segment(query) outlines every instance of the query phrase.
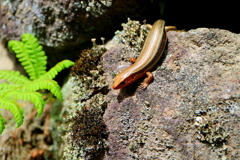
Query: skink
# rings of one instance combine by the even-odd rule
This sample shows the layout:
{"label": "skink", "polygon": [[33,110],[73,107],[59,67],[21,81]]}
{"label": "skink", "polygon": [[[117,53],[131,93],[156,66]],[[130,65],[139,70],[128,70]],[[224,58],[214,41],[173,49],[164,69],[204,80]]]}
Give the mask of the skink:
{"label": "skink", "polygon": [[166,43],[167,39],[166,35],[166,31],[170,30],[174,30],[177,28],[174,26],[165,27],[165,21],[163,20],[157,20],[153,25],[146,39],[139,57],[134,64],[130,66],[131,67],[125,69],[121,72],[115,77],[114,82],[112,86],[113,89],[119,89],[124,87],[134,82],[138,79],[146,75],[147,75],[147,77],[144,81],[139,87],[141,89],[146,89],[149,84],[152,81],[153,77],[152,73],[150,72],[152,68],[153,68],[160,58],[164,50]]}

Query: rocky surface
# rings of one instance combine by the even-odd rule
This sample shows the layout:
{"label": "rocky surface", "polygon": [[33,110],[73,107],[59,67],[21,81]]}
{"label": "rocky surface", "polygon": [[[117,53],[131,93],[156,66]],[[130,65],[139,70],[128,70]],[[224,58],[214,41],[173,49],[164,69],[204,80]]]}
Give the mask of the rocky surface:
{"label": "rocky surface", "polygon": [[20,40],[23,33],[30,33],[36,36],[47,54],[48,58],[48,64],[50,68],[63,59],[69,59],[73,60],[78,58],[79,53],[84,49],[91,47],[91,38],[97,38],[104,37],[107,39],[111,38],[115,31],[120,25],[121,23],[126,21],[128,17],[136,19],[143,15],[149,7],[153,5],[151,1],[123,0],[80,0],[57,0],[53,1],[39,0],[23,0],[21,1],[5,0],[0,2],[0,37],[5,40]]}
{"label": "rocky surface", "polygon": [[[74,91],[72,93],[73,101],[66,100],[64,103],[66,107],[62,112],[67,122],[74,120],[77,112],[79,117],[78,121],[84,120],[84,111],[91,117],[82,122],[80,127],[85,129],[74,135],[74,141],[67,141],[73,134],[68,130],[63,143],[60,141],[53,150],[60,146],[65,146],[64,150],[60,147],[59,154],[56,159],[67,157],[78,159],[161,159],[239,159],[240,130],[239,126],[240,98],[240,67],[239,63],[240,59],[239,49],[240,43],[240,36],[224,30],[201,28],[184,32],[171,31],[167,33],[168,43],[164,54],[153,71],[154,80],[145,91],[136,89],[143,79],[141,79],[129,86],[120,90],[112,90],[111,86],[113,79],[118,72],[131,65],[127,58],[138,55],[140,45],[144,40],[146,28],[135,22],[130,22],[129,26],[125,25],[125,30],[133,32],[120,31],[114,38],[109,49],[103,56],[101,66],[93,59],[83,59],[83,63],[89,61],[98,66],[90,71],[82,68],[86,73],[80,77],[74,76],[70,82]],[[49,112],[51,105],[47,108],[47,113],[39,119],[32,119],[35,112],[30,111],[29,120],[20,128],[14,132],[5,134],[1,140],[1,156],[8,156],[12,159],[22,157],[29,151],[29,158],[43,157],[43,153],[49,157],[53,156],[50,150],[46,146],[54,144],[54,140],[59,139],[64,133],[67,127],[74,128],[66,122],[54,129],[56,137],[52,136],[48,131],[49,127]],[[94,122],[93,131],[88,127],[90,122]],[[102,136],[100,140],[90,133],[95,133]],[[16,150],[19,156],[15,158],[12,149]],[[83,135],[87,139],[79,138],[78,134]],[[84,51],[85,54],[90,54],[90,51]],[[70,115],[65,116],[64,110]],[[98,129],[98,124],[104,127]],[[45,127],[39,126],[40,122]],[[74,131],[80,131],[76,127]],[[28,129],[31,125],[36,126]],[[57,106],[56,110],[61,111]],[[82,140],[86,144],[81,144]]]}
{"label": "rocky surface", "polygon": [[114,31],[112,27],[118,25],[122,21],[126,20],[128,16],[133,17],[137,17],[152,3],[148,2],[128,1],[126,0],[122,1],[118,0],[114,1],[110,0],[101,0],[97,1],[93,0],[65,0],[49,1],[41,0],[37,1],[31,0],[25,0],[21,1],[0,1],[0,15],[1,19],[0,24],[0,33],[1,37],[7,40],[18,39],[18,41],[23,33],[32,33],[39,39],[42,45],[53,48],[63,48],[75,46],[87,42],[92,38],[97,37],[104,36],[108,34],[112,34]]}
{"label": "rocky surface", "polygon": [[[170,31],[167,33],[168,43],[165,53],[153,71],[154,77],[153,81],[146,90],[136,89],[143,79],[141,79],[131,85],[120,90],[115,90],[111,89],[105,98],[109,103],[103,116],[109,132],[108,139],[108,150],[103,159],[197,159],[239,159],[240,149],[240,129],[239,125],[240,117],[240,53],[240,35],[224,30],[216,29],[199,28],[185,32]],[[111,86],[115,73],[131,65],[130,62],[125,61],[120,54],[125,54],[131,57],[135,55],[125,46],[118,44],[103,55],[103,66],[109,86]]]}

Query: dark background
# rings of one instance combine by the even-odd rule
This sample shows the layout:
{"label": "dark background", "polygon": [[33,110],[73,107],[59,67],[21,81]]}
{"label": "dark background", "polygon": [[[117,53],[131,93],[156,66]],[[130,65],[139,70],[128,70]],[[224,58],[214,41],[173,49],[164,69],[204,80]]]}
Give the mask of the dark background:
{"label": "dark background", "polygon": [[146,17],[141,17],[147,19],[147,23],[151,24],[156,20],[160,18],[165,20],[167,25],[175,25],[179,29],[183,29],[187,30],[194,29],[202,27],[211,28],[218,28],[228,30],[235,33],[239,33],[240,31],[239,23],[240,7],[238,1],[233,2],[231,1],[215,1],[217,0],[201,1],[187,0],[183,1],[171,0],[152,0],[152,7],[146,13]]}

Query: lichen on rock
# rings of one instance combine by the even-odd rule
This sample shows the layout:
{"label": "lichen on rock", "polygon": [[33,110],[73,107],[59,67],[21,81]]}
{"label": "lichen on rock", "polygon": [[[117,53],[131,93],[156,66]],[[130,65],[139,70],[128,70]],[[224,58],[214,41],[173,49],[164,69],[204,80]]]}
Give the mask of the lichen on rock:
{"label": "lichen on rock", "polygon": [[[49,47],[59,47],[67,45],[67,42],[75,43],[83,40],[83,37],[79,31],[80,28],[84,29],[83,22],[81,25],[80,21],[83,21],[90,13],[94,17],[101,15],[106,12],[107,7],[112,6],[112,1],[89,1],[85,0],[81,1],[70,0],[66,1],[59,0],[55,1],[46,1],[48,2],[42,0],[38,1],[30,1],[25,0],[21,1],[15,1],[13,2],[9,1],[1,2],[1,13],[0,32],[2,37],[12,39],[19,38],[21,34],[26,33],[32,33],[36,35],[42,35],[38,36],[39,40],[45,45]],[[79,23],[76,22],[79,21]]]}
{"label": "lichen on rock", "polygon": [[[214,29],[201,28],[184,32],[169,31],[167,34],[168,40],[168,44],[162,57],[153,71],[154,79],[147,89],[143,91],[137,89],[138,85],[143,81],[143,78],[130,85],[120,90],[112,90],[108,93],[107,97],[110,101],[104,115],[104,119],[109,131],[108,145],[109,149],[106,159],[237,159],[240,152],[238,143],[240,143],[239,134],[240,129],[238,124],[240,120],[238,114],[239,114],[240,98],[239,82],[240,76],[239,72],[240,68],[239,64],[240,60],[239,47],[240,46],[239,35],[224,30]],[[104,71],[107,73],[119,72],[132,64],[126,61],[119,54],[126,54],[126,57],[131,57],[134,53],[124,48],[128,45],[122,46],[116,45],[103,56]],[[111,87],[114,76],[109,74],[107,81]]]}
{"label": "lichen on rock", "polygon": [[68,129],[66,134],[64,138],[65,143],[64,154],[65,159],[79,159],[77,158],[91,159],[95,157],[101,156],[102,152],[104,153],[106,141],[108,135],[106,126],[103,120],[103,116],[107,103],[104,98],[104,95],[108,92],[108,88],[103,75],[102,65],[100,61],[101,56],[106,50],[104,46],[95,44],[92,48],[87,50],[83,50],[75,64],[72,68],[71,72],[72,76],[70,82],[72,85],[72,101],[71,105],[67,109],[67,115],[65,119],[65,123],[68,124]]}
{"label": "lichen on rock", "polygon": [[0,15],[1,19],[0,24],[0,33],[2,38],[8,40],[17,39],[18,41],[23,33],[30,33],[35,35],[39,40],[42,45],[52,49],[53,48],[58,50],[61,49],[70,49],[86,42],[92,37],[98,37],[108,35],[114,33],[114,28],[119,25],[119,21],[124,20],[126,17],[122,15],[127,15],[131,17],[139,17],[148,8],[146,7],[151,5],[150,1],[143,2],[135,0],[130,1],[126,0],[119,0],[115,1],[111,0],[60,0],[50,1],[40,0],[36,1],[32,0],[13,1],[5,0],[0,2]]}
{"label": "lichen on rock", "polygon": [[121,44],[123,44],[125,48],[124,49],[125,53],[121,54],[122,58],[126,60],[127,56],[129,56],[128,52],[133,52],[135,53],[134,56],[136,59],[139,55],[141,50],[145,39],[149,31],[149,30],[146,24],[142,25],[141,25],[139,21],[130,20],[130,18],[128,18],[128,22],[126,23],[122,23],[122,27],[124,28],[120,31],[119,30],[115,32],[115,35],[113,39],[114,43]]}

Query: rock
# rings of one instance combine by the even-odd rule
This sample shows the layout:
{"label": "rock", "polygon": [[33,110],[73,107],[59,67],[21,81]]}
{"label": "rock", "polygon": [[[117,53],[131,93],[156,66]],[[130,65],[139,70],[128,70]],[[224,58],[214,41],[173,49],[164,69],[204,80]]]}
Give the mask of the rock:
{"label": "rock", "polygon": [[[239,124],[240,120],[240,58],[240,35],[232,33],[226,30],[202,28],[183,32],[170,31],[167,33],[168,41],[167,47],[164,54],[153,71],[154,77],[153,81],[146,90],[141,90],[137,89],[138,85],[144,80],[141,79],[127,87],[120,90],[110,90],[106,97],[109,102],[104,114],[104,120],[107,126],[109,132],[108,141],[108,150],[103,159],[218,159],[222,158],[233,159],[238,159],[240,152],[240,128]],[[135,56],[131,53],[125,53],[129,51],[128,47],[118,44],[103,55],[103,67],[110,87],[115,76],[114,72],[118,72],[131,65],[131,63],[123,60],[120,55],[124,53],[129,57]],[[200,110],[202,114],[195,114],[199,112]]]}
{"label": "rock", "polygon": [[[124,0],[118,0],[114,1],[110,0],[105,1],[105,0],[96,1],[88,0],[81,1],[77,0],[64,0],[50,1],[40,0],[36,1],[32,0],[24,0],[20,1],[0,1],[0,32],[1,38],[7,41],[12,40],[20,40],[23,33],[30,33],[36,36],[43,47],[48,57],[48,64],[50,68],[63,59],[69,59],[73,60],[78,58],[79,54],[82,50],[91,47],[91,38],[97,38],[104,37],[107,39],[111,38],[117,27],[129,17],[137,19],[142,15],[147,12],[148,8],[153,5],[150,1]],[[61,75],[62,78],[65,75]],[[57,80],[61,82],[61,79]]]}
{"label": "rock", "polygon": [[26,75],[26,73],[20,63],[18,63],[16,58],[15,53],[10,53],[6,47],[6,44],[1,41],[1,38],[0,40],[0,70],[16,70],[21,72],[22,74]]}
{"label": "rock", "polygon": [[43,46],[60,49],[73,47],[90,41],[91,38],[103,36],[114,33],[114,26],[119,25],[119,21],[128,19],[125,15],[133,17],[138,17],[151,3],[149,2],[145,3],[136,1],[120,0],[115,1],[109,0],[92,1],[90,0],[81,1],[75,0],[67,0],[47,1],[41,0],[37,1],[31,0],[24,0],[20,1],[0,1],[0,15],[1,19],[0,24],[0,33],[3,38],[7,40],[15,39],[20,40],[21,35],[24,33],[32,33],[38,38]]}

